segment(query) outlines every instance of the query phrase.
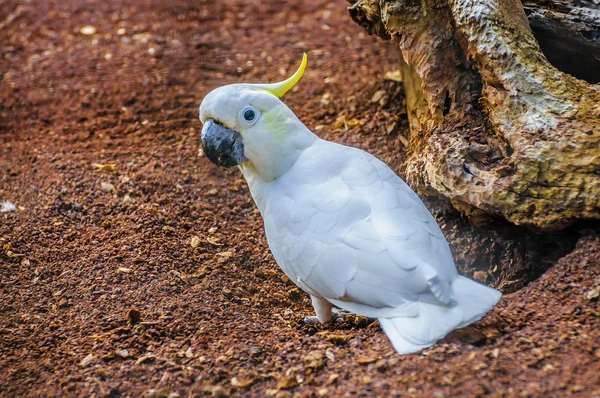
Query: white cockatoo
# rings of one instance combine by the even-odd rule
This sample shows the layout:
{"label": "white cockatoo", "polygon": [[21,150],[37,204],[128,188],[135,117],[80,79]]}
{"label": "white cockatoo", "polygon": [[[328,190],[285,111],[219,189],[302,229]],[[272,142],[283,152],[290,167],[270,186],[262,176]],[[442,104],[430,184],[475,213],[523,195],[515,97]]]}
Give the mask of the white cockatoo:
{"label": "white cockatoo", "polygon": [[434,218],[411,188],[384,163],[365,151],[321,139],[309,130],[280,99],[289,90],[300,80],[308,60],[305,53],[302,62],[295,74],[283,82],[271,84],[232,84],[215,89],[204,98],[200,106],[200,119],[203,124],[202,144],[206,157],[219,166],[240,168],[263,218],[268,243],[276,261],[286,275],[310,296],[318,320],[323,323],[331,321],[333,306],[371,318],[377,318],[396,351],[401,354],[412,353],[430,346],[454,329],[463,327],[479,319],[499,301],[502,293],[458,274],[448,245]]}

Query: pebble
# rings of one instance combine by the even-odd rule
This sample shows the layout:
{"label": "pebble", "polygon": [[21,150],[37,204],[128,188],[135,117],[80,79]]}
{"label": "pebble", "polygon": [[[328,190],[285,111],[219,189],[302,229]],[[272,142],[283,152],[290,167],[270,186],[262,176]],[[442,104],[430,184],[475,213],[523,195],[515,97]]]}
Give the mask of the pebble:
{"label": "pebble", "polygon": [[83,26],[80,30],[80,33],[84,35],[94,35],[96,32],[97,31],[95,27],[91,25],[85,25],[87,26]]}
{"label": "pebble", "polygon": [[90,365],[95,359],[95,358],[93,354],[89,354],[79,362],[82,367],[86,367]]}

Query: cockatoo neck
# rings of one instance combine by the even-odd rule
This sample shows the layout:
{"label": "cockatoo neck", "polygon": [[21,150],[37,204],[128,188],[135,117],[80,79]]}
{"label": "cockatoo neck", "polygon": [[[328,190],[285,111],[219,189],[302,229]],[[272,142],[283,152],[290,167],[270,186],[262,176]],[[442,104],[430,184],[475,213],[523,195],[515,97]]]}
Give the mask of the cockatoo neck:
{"label": "cockatoo neck", "polygon": [[283,129],[275,127],[269,134],[264,134],[260,141],[249,140],[244,146],[245,153],[248,160],[244,164],[251,167],[240,166],[245,176],[249,173],[254,174],[253,178],[258,178],[264,183],[269,183],[275,181],[287,172],[293,166],[304,150],[312,145],[318,138],[297,119],[292,121],[288,120]]}
{"label": "cockatoo neck", "polygon": [[[287,151],[283,152],[271,153],[274,155],[267,159],[255,161],[248,160],[238,166],[239,167],[247,182],[252,196],[261,213],[264,214],[265,209],[269,192],[273,184],[285,175],[292,167],[306,149],[317,143],[320,139],[304,126],[300,122],[302,130],[299,127],[294,133],[295,137],[289,142],[289,145],[284,145]],[[269,149],[283,149],[280,145],[274,145]]]}

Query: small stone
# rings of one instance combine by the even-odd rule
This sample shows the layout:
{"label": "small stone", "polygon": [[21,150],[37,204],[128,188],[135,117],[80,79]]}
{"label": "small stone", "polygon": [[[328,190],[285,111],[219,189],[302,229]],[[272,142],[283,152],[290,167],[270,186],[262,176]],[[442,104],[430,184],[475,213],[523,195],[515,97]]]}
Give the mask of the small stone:
{"label": "small stone", "polygon": [[224,259],[228,259],[232,257],[233,257],[234,253],[229,251],[223,251],[225,252],[220,252],[216,254],[218,256]]}
{"label": "small stone", "polygon": [[80,30],[80,33],[84,35],[91,35],[95,34],[97,30],[96,29],[94,26],[90,25],[85,25],[87,26],[83,26]]}
{"label": "small stone", "polygon": [[211,236],[206,239],[207,242],[215,246],[223,246],[223,244],[219,242],[218,238],[214,237]]}
{"label": "small stone", "polygon": [[115,190],[115,189],[114,185],[108,182],[101,182],[101,190],[105,192],[114,192]]}
{"label": "small stone", "polygon": [[136,360],[136,364],[140,364],[147,363],[155,361],[156,357],[155,356],[151,354],[147,354],[140,357]]}
{"label": "small stone", "polygon": [[95,358],[93,354],[88,354],[86,357],[81,360],[80,364],[82,367],[86,367],[90,365],[95,359]]}
{"label": "small stone", "polygon": [[12,212],[16,211],[16,205],[9,201],[3,201],[0,205],[0,213]]}
{"label": "small stone", "polygon": [[196,248],[200,245],[201,241],[199,237],[194,235],[191,239],[190,241],[190,245],[194,248]]}
{"label": "small stone", "polygon": [[318,370],[324,366],[323,354],[319,351],[314,350],[308,353],[303,359],[305,363],[307,368],[310,368],[314,370]]}
{"label": "small stone", "polygon": [[386,124],[385,130],[388,135],[392,133],[397,123],[393,122],[387,125]]}
{"label": "small stone", "polygon": [[124,267],[119,267],[117,270],[117,272],[122,273],[130,273],[132,269]]}
{"label": "small stone", "polygon": [[190,347],[186,350],[185,355],[188,359],[189,358],[195,357],[194,356],[192,347]]}
{"label": "small stone", "polygon": [[278,381],[277,386],[278,389],[290,389],[298,385],[298,382],[296,376],[284,376]]}
{"label": "small stone", "polygon": [[484,283],[487,281],[488,276],[487,272],[483,271],[475,271],[472,278],[479,282]]}
{"label": "small stone", "polygon": [[482,362],[479,362],[473,366],[472,369],[476,371],[487,368],[487,364],[486,364]]}
{"label": "small stone", "polygon": [[339,374],[334,374],[336,373],[329,375],[327,384],[331,384],[334,383],[338,380],[339,376]]}
{"label": "small stone", "polygon": [[379,90],[375,92],[371,99],[371,102],[378,102],[383,98],[386,93],[385,90]]}
{"label": "small stone", "polygon": [[378,360],[378,358],[376,357],[363,357],[365,356],[361,357],[357,360],[358,364],[363,365],[369,364]]}
{"label": "small stone", "polygon": [[600,295],[600,286],[598,286],[588,291],[586,294],[587,299],[590,300],[597,299]]}
{"label": "small stone", "polygon": [[121,349],[123,350],[118,350],[116,351],[116,355],[120,356],[121,358],[125,358],[129,357],[129,350],[125,349]]}

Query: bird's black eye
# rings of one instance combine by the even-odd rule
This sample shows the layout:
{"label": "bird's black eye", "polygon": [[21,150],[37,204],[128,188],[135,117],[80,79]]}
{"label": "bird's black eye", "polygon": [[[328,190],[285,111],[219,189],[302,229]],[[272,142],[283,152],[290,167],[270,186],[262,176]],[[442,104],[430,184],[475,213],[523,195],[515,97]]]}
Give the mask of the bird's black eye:
{"label": "bird's black eye", "polygon": [[256,119],[256,114],[254,110],[249,108],[243,111],[243,117],[246,121],[250,122]]}

